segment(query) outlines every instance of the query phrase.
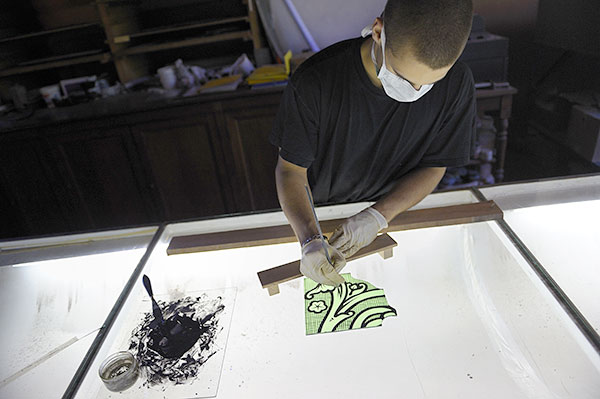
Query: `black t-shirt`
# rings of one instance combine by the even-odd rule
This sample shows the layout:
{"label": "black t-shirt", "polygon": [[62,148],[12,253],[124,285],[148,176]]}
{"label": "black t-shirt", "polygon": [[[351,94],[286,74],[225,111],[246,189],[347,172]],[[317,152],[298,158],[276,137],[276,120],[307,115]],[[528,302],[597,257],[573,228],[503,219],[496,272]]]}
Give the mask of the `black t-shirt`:
{"label": "black t-shirt", "polygon": [[390,190],[398,179],[417,167],[447,167],[465,165],[469,159],[471,134],[474,128],[475,109],[474,86],[471,71],[463,63],[456,63],[442,80],[436,83],[431,90],[415,102],[401,103],[387,96],[383,90],[373,85],[363,67],[359,48],[365,39],[359,38],[339,42],[321,51],[304,62],[293,75],[284,92],[270,138],[272,144],[281,148],[280,156],[287,161],[306,168],[315,203],[340,203],[377,199]]}

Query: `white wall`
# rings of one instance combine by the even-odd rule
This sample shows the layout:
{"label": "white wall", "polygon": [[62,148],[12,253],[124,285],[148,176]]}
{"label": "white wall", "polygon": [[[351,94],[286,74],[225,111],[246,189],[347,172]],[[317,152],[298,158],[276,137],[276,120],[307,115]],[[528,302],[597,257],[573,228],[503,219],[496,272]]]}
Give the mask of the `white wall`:
{"label": "white wall", "polygon": [[[321,49],[341,40],[359,36],[363,27],[372,23],[374,19],[382,13],[386,0],[293,0],[294,5],[317,44]],[[283,0],[256,0],[257,2],[262,21],[269,33],[274,33],[277,42],[278,52],[290,49],[296,54],[310,48],[290,14]]]}

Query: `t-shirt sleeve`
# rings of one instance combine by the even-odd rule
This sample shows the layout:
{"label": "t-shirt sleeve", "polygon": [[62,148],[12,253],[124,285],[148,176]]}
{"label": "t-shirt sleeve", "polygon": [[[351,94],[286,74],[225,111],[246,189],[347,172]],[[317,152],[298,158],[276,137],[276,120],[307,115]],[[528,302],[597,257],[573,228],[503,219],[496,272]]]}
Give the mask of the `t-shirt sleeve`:
{"label": "t-shirt sleeve", "polygon": [[316,117],[317,109],[312,109],[306,104],[314,104],[314,103],[305,89],[303,96],[294,84],[292,79],[285,88],[269,139],[272,144],[280,148],[280,156],[287,161],[307,169],[315,159],[318,139],[318,126]]}
{"label": "t-shirt sleeve", "polygon": [[465,71],[457,89],[459,94],[451,107],[447,110],[447,116],[436,136],[426,151],[419,164],[422,167],[453,167],[465,165],[469,162],[471,149],[471,141],[475,133],[475,119],[476,113],[475,90],[474,83],[471,71],[465,67]]}

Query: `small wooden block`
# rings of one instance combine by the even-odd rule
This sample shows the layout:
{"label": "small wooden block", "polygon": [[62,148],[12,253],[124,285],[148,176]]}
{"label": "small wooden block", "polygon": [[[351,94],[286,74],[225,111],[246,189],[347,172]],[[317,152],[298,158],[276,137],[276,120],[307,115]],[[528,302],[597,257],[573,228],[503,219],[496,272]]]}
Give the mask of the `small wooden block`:
{"label": "small wooden block", "polygon": [[279,285],[275,284],[274,285],[270,285],[267,287],[266,287],[270,296],[272,296],[277,294],[280,292],[279,289]]}
{"label": "small wooden block", "polygon": [[391,248],[383,251],[379,252],[379,254],[383,259],[387,259],[392,257],[393,255],[393,249]]}
{"label": "small wooden block", "polygon": [[114,43],[116,44],[129,42],[130,40],[130,36],[128,35],[123,35],[121,36],[117,36],[113,38]]}
{"label": "small wooden block", "polygon": [[[300,266],[300,260],[292,262],[259,272],[257,274],[263,288],[267,288],[270,296],[279,293],[279,284],[301,277]],[[393,247],[397,246],[397,242],[391,238],[388,234],[382,234],[375,239],[372,243],[347,259],[347,262],[361,258],[376,253],[385,253],[389,254],[388,259],[393,253]]]}

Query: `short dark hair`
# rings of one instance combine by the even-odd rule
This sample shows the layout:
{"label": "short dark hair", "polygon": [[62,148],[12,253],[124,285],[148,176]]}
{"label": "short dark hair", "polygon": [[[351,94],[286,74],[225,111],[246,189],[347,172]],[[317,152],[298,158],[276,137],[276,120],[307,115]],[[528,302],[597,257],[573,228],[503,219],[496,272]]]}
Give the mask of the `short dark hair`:
{"label": "short dark hair", "polygon": [[392,53],[408,46],[419,61],[433,69],[438,69],[452,64],[461,53],[470,33],[473,13],[472,0],[388,0],[384,11],[383,18],[386,40]]}

